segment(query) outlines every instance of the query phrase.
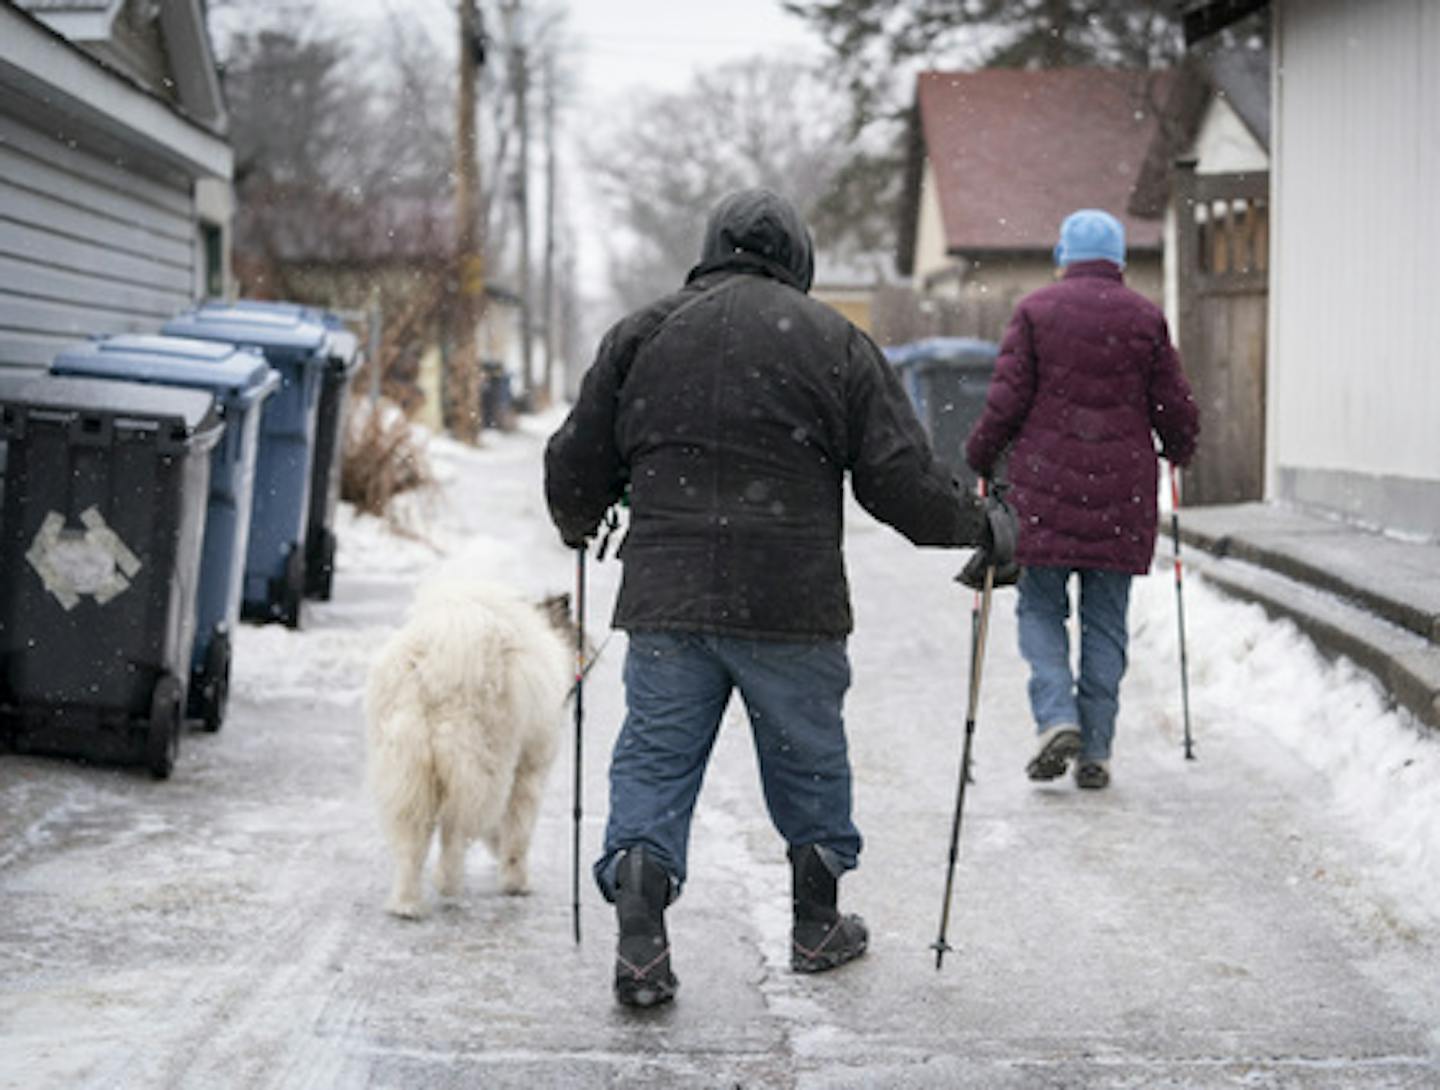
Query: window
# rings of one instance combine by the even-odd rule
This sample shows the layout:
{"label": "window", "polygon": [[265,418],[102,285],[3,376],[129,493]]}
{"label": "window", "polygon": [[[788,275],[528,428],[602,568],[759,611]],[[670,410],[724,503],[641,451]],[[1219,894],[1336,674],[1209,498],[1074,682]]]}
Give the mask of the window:
{"label": "window", "polygon": [[223,230],[219,225],[202,221],[200,226],[203,262],[204,288],[205,296],[213,298],[224,296],[225,288]]}

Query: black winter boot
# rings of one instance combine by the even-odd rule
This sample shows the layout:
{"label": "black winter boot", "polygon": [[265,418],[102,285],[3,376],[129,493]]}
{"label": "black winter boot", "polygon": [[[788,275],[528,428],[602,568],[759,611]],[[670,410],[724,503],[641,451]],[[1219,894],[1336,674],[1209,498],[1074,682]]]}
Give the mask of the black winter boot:
{"label": "black winter boot", "polygon": [[837,967],[862,955],[868,944],[868,931],[859,915],[842,915],[837,911],[838,879],[828,866],[816,844],[789,848],[788,852],[792,867],[793,893],[792,970],[804,973],[823,972]]}
{"label": "black winter boot", "polygon": [[673,999],[680,984],[671,969],[669,944],[664,922],[664,911],[670,898],[670,879],[666,870],[641,847],[631,848],[621,859],[617,870],[615,902],[619,928],[614,987],[617,1000],[625,1006],[650,1007]]}

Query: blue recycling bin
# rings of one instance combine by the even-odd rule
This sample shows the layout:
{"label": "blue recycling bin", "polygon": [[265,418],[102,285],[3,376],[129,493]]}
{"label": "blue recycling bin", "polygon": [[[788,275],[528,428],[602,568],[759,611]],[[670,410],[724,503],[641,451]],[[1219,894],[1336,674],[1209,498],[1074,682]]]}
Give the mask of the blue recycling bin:
{"label": "blue recycling bin", "polygon": [[977,338],[948,336],[930,338],[884,349],[886,357],[895,368],[937,455],[964,486],[972,490],[978,481],[964,458],[964,444],[982,412],[998,352],[998,344]]}
{"label": "blue recycling bin", "polygon": [[117,335],[61,352],[51,364],[51,373],[201,389],[212,393],[226,429],[211,455],[211,470],[196,608],[196,623],[188,711],[206,730],[218,730],[223,723],[228,697],[234,630],[238,621],[253,502],[262,403],[277,390],[281,377],[258,352],[224,343],[156,335]]}
{"label": "blue recycling bin", "polygon": [[0,373],[0,444],[5,447],[4,509],[0,527],[0,726],[14,749],[120,763],[144,763],[158,779],[171,775],[180,743],[193,648],[196,598],[211,452],[224,430],[209,392],[51,375]]}
{"label": "blue recycling bin", "polygon": [[352,379],[362,360],[358,340],[339,316],[328,311],[288,301],[241,299],[228,304],[234,310],[249,313],[274,314],[321,323],[329,333],[325,354],[327,363],[321,384],[305,541],[305,597],[325,601],[331,599],[337,541],[333,526],[340,493],[344,440]]}
{"label": "blue recycling bin", "polygon": [[292,628],[299,627],[305,580],[305,537],[309,509],[320,393],[327,357],[328,331],[306,311],[288,312],[210,303],[177,316],[161,328],[166,335],[222,342],[259,349],[281,377],[279,390],[265,402],[261,418],[253,505],[241,600],[241,618],[261,622],[278,621]]}

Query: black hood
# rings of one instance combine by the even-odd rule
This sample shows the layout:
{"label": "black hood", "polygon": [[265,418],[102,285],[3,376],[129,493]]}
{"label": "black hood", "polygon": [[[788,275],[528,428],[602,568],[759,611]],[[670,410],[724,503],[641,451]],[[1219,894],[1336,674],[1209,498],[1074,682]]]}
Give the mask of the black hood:
{"label": "black hood", "polygon": [[690,273],[690,279],[717,269],[750,270],[769,274],[805,292],[809,291],[813,278],[813,246],[808,229],[791,203],[773,191],[758,188],[738,191],[724,198],[711,213],[706,229],[700,263]]}

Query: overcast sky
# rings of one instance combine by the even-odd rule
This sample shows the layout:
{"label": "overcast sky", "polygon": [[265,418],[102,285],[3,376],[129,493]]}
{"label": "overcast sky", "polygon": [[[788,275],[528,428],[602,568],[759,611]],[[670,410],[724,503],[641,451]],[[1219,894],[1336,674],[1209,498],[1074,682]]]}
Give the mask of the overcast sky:
{"label": "overcast sky", "polygon": [[[581,69],[587,106],[636,88],[678,90],[696,70],[741,57],[774,52],[819,54],[818,41],[799,19],[784,13],[779,0],[560,0]],[[256,13],[262,11],[352,39],[383,31],[388,15],[415,21],[426,28],[440,49],[449,50],[456,24],[454,0],[273,0],[261,5],[251,0],[235,4],[216,3],[212,23],[218,36],[256,21]],[[526,9],[542,12],[556,0],[527,0]],[[483,6],[492,20],[499,8],[495,0],[485,0]]]}
{"label": "overcast sky", "polygon": [[[816,37],[796,18],[785,13],[778,0],[569,0],[568,30],[577,47],[581,70],[574,117],[576,134],[582,134],[604,120],[611,106],[639,90],[677,90],[685,87],[696,72],[735,59],[761,54],[820,55]],[[582,280],[588,294],[603,291],[603,255],[594,248],[583,248],[581,258]],[[586,194],[575,194],[587,209]]]}
{"label": "overcast sky", "polygon": [[778,0],[569,0],[570,30],[580,48],[586,89],[603,98],[638,86],[673,89],[683,86],[696,70],[739,57],[801,49],[817,52],[815,38],[798,19],[785,13]]}

